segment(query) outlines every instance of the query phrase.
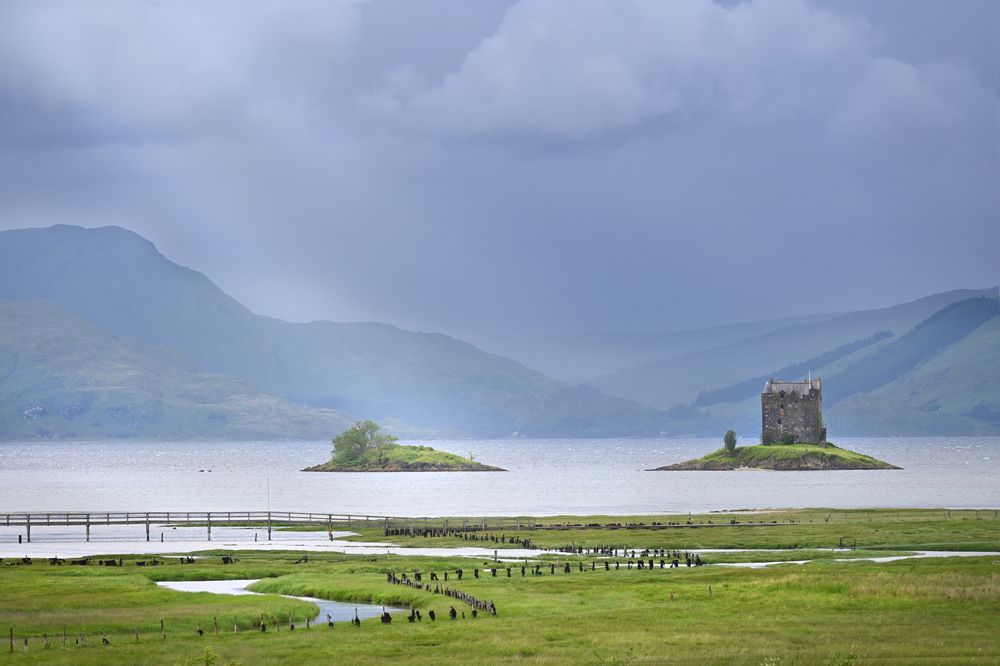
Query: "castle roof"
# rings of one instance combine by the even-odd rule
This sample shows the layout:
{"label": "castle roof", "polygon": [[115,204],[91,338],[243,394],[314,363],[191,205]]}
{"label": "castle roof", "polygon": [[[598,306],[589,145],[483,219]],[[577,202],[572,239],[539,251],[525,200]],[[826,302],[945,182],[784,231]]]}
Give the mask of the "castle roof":
{"label": "castle roof", "polygon": [[787,394],[792,393],[800,395],[806,395],[812,390],[821,390],[822,386],[822,380],[818,378],[805,381],[797,382],[788,382],[778,379],[770,379],[764,388],[763,394],[784,392]]}

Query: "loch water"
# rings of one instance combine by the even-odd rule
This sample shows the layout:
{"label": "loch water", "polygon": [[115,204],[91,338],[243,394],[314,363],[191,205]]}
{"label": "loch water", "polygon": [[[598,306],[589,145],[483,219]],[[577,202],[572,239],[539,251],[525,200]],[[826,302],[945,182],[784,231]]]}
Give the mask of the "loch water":
{"label": "loch water", "polygon": [[652,472],[643,470],[703,455],[722,445],[717,439],[555,439],[443,440],[416,442],[509,469],[504,473],[308,473],[299,470],[330,458],[330,442],[289,441],[285,442],[37,442],[0,444],[0,511],[244,511],[271,510],[399,516],[458,516],[687,513],[719,510],[814,507],[845,508],[903,507],[1000,509],[1000,437],[957,437],[953,438],[842,438],[837,444],[901,466],[899,471],[719,472]]}

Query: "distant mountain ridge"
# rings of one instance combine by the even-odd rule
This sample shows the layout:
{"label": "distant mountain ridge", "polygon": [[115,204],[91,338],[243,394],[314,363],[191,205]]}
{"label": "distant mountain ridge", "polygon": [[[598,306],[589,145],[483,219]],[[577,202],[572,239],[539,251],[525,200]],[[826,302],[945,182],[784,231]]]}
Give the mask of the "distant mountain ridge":
{"label": "distant mountain ridge", "polygon": [[900,336],[947,305],[978,296],[996,297],[997,288],[982,290],[956,290],[926,297],[907,303],[880,309],[847,313],[813,323],[792,325],[701,351],[675,356],[628,368],[593,379],[589,383],[607,392],[661,409],[693,403],[699,392],[730,385],[737,381],[766,374],[884,330]]}
{"label": "distant mountain ridge", "polygon": [[410,432],[441,432],[479,436],[505,436],[515,432],[574,435],[572,413],[586,419],[598,402],[615,433],[592,423],[587,432],[609,434],[654,434],[660,431],[662,415],[656,410],[596,392],[586,392],[584,405],[573,405],[573,388],[513,362],[442,334],[409,332],[387,324],[318,322],[295,324],[255,314],[227,295],[202,274],[169,261],[148,240],[118,227],[88,228],[61,226],[0,232],[0,298],[11,300],[47,300],[128,343],[131,347],[178,368],[237,378],[263,393],[302,405],[406,425]]}
{"label": "distant mountain ridge", "polygon": [[715,436],[733,426],[745,437],[759,434],[760,416],[756,385],[765,376],[819,373],[825,380],[828,425],[831,436],[1000,433],[1000,331],[996,290],[954,290],[883,309],[729,325],[650,338],[620,358],[648,355],[661,348],[687,351],[597,377],[591,385],[571,385],[443,334],[410,332],[387,324],[319,322],[296,324],[254,314],[199,273],[169,261],[147,240],[122,228],[53,227],[0,232],[0,439],[79,438],[183,438],[272,439],[327,438],[356,418],[374,418],[402,436],[541,437],[620,437],[697,434]]}
{"label": "distant mountain ridge", "polygon": [[[831,436],[864,435],[951,435],[1000,433],[1000,299],[997,289],[951,292],[889,309],[886,319],[873,312],[850,319],[872,328],[896,322],[899,336],[883,331],[800,361],[725,386],[688,393],[689,400],[668,408],[671,432],[709,435],[733,426],[750,438],[759,436],[760,416],[759,387],[763,378],[804,379],[807,373],[824,377],[824,405]],[[665,362],[679,366],[684,362],[709,364],[714,355],[717,363],[727,364],[734,349],[746,354],[761,353],[742,367],[760,367],[775,341],[787,344],[791,350],[822,341],[825,333],[812,327],[793,327],[684,359]],[[907,323],[900,310],[908,316],[941,304],[942,298],[951,301],[908,329],[897,326]],[[858,329],[828,320],[838,336]],[[659,374],[661,383],[675,383],[675,375]],[[701,376],[695,375],[689,386],[696,386]],[[717,366],[706,369],[705,374],[719,371]],[[634,391],[628,397],[642,397]]]}

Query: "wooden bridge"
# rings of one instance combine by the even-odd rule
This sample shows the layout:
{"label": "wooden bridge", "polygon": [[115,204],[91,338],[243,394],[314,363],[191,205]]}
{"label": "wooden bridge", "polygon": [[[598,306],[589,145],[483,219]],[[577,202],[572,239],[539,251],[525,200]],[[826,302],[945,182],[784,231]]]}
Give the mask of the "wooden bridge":
{"label": "wooden bridge", "polygon": [[186,527],[205,527],[207,540],[212,541],[212,527],[266,527],[268,540],[271,540],[273,525],[325,527],[331,541],[335,530],[353,530],[367,528],[385,529],[386,533],[431,536],[459,532],[542,530],[596,529],[605,530],[660,530],[667,529],[771,527],[790,524],[776,521],[742,522],[734,519],[727,523],[709,520],[677,522],[599,523],[582,524],[565,522],[541,523],[534,517],[442,518],[272,511],[231,511],[211,512],[170,511],[166,512],[38,512],[0,513],[0,526],[24,527],[29,544],[33,527],[60,526],[79,526],[84,528],[86,541],[90,542],[91,528],[101,526],[144,525],[146,541],[150,541],[151,526]]}
{"label": "wooden bridge", "polygon": [[205,512],[169,511],[165,512],[42,512],[0,513],[0,526],[24,527],[27,540],[30,544],[32,527],[58,526],[79,526],[84,528],[86,541],[90,542],[91,528],[99,526],[140,525],[145,527],[145,539],[149,542],[152,525],[205,527],[208,542],[212,540],[212,527],[266,527],[270,541],[273,526],[326,526],[331,541],[333,531],[372,527],[413,531],[435,528],[444,530],[483,531],[488,529],[515,530],[536,526],[534,518],[500,517],[473,519],[452,519],[449,526],[449,519],[344,514],[268,511],[239,511]]}

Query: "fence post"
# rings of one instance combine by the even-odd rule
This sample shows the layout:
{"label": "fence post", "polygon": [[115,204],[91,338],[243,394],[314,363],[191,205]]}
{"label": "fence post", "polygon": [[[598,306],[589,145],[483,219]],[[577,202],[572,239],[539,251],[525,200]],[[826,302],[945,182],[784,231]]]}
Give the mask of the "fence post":
{"label": "fence post", "polygon": [[211,514],[209,511],[207,514],[207,540],[210,541],[212,540],[212,533]]}
{"label": "fence post", "polygon": [[147,511],[145,518],[145,523],[146,541],[149,542],[150,540],[150,525],[149,514]]}
{"label": "fence post", "polygon": [[26,524],[27,542],[30,543],[31,541],[31,518],[30,514],[26,514]]}
{"label": "fence post", "polygon": [[271,521],[271,514],[270,510],[267,514],[267,522],[268,540],[271,541],[272,528]]}

